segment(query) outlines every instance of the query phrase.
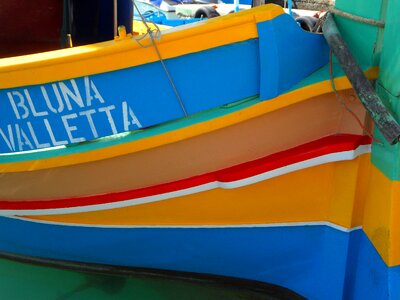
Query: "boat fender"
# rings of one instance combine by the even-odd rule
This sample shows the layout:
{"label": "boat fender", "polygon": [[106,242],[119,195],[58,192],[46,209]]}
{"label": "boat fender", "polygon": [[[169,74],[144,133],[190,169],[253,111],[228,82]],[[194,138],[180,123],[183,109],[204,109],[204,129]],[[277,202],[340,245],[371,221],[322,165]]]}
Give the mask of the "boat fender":
{"label": "boat fender", "polygon": [[215,8],[209,6],[205,6],[200,8],[195,12],[194,18],[211,18],[220,16],[220,15],[215,9]]}
{"label": "boat fender", "polygon": [[318,19],[314,17],[310,16],[301,16],[294,19],[296,20],[296,21],[300,26],[303,30],[310,32],[314,32],[314,28],[315,28],[318,21]]}

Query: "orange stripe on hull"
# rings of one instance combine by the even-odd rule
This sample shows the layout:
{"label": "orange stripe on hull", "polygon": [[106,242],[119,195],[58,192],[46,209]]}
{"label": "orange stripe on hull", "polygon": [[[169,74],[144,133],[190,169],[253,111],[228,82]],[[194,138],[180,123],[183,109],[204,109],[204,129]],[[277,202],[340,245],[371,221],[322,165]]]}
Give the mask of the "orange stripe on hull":
{"label": "orange stripe on hull", "polygon": [[[363,209],[363,199],[359,199],[360,192],[366,188],[366,184],[359,175],[359,169],[369,165],[369,155],[365,154],[353,160],[326,164],[291,173],[254,184],[232,190],[216,189],[158,202],[102,211],[61,215],[30,217],[30,219],[46,221],[77,224],[116,225],[222,225],[279,223],[294,222],[327,221],[348,228],[361,225],[361,217]],[[342,185],[345,180],[347,185]]]}
{"label": "orange stripe on hull", "polygon": [[[6,173],[1,174],[0,189],[0,199],[14,199],[25,200],[63,198],[101,194],[124,191],[178,180],[222,169],[250,161],[325,137],[339,133],[362,134],[362,130],[354,119],[337,100],[334,94],[330,93],[316,97],[254,117],[230,126],[225,126],[218,130],[208,128],[225,121],[224,117],[209,121],[197,125],[208,129],[202,134],[187,139],[181,131],[167,133],[173,138],[180,138],[182,133],[182,140],[174,143],[170,140],[165,145],[104,160],[64,167],[26,172]],[[352,91],[346,91],[341,94],[347,99],[352,110],[363,120],[366,111],[358,101],[351,101],[354,97]],[[272,100],[270,105],[280,105],[279,100]],[[255,112],[256,107],[264,107],[264,103],[250,109]],[[230,119],[244,112],[233,113]],[[188,127],[181,130],[188,131],[194,128]],[[86,153],[96,155],[96,151]],[[159,137],[167,142],[168,138]],[[59,160],[68,159],[60,156]]]}

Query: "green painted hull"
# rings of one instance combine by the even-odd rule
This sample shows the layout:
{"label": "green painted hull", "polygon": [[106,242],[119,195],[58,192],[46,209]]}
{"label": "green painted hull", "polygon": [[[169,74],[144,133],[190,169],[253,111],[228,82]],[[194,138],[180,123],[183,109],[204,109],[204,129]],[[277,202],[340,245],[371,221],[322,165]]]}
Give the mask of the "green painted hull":
{"label": "green painted hull", "polygon": [[142,269],[140,272],[133,270],[130,275],[107,274],[84,272],[38,265],[0,258],[0,293],[1,299],[11,299],[15,300],[24,299],[55,299],[59,300],[70,299],[94,299],[98,300],[105,299],[138,299],[143,300],[174,299],[250,299],[301,299],[287,290],[272,286],[258,286],[258,283],[245,282],[245,287],[240,285],[237,281],[233,281],[202,277],[197,278],[180,273],[170,275],[160,272],[152,271],[147,274]]}

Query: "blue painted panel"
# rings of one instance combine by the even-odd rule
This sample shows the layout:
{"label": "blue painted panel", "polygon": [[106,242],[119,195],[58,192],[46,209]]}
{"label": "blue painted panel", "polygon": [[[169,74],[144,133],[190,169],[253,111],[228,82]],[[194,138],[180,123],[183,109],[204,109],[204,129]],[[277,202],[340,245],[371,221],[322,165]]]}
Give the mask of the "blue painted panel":
{"label": "blue painted panel", "polygon": [[388,272],[389,274],[389,298],[394,299],[400,299],[400,266],[395,266],[397,267],[391,267]]}
{"label": "blue painted panel", "polygon": [[98,228],[61,226],[35,223],[0,217],[0,251],[4,251],[26,255],[68,260],[120,265],[156,268],[224,275],[263,281],[287,287],[311,299],[399,299],[400,266],[388,268],[362,230],[355,230],[350,233],[343,232],[324,226],[273,227],[243,228]]}
{"label": "blue painted panel", "polygon": [[260,99],[271,99],[287,91],[296,84],[319,68],[327,64],[329,60],[329,48],[322,34],[316,34],[307,32],[301,29],[291,16],[284,14],[275,18],[268,22],[257,23],[259,36],[261,79],[260,88]]}
{"label": "blue painted panel", "polygon": [[[31,86],[20,88],[0,90],[0,152],[9,152],[22,151],[80,142],[153,125],[181,117],[184,115],[170,83],[160,63],[156,62],[132,68],[39,86]],[[252,39],[247,41],[170,59],[165,62],[189,114],[195,113],[258,94],[259,90],[259,63],[258,40]]]}
{"label": "blue painted panel", "polygon": [[0,250],[34,256],[119,265],[124,265],[218,274],[259,280],[287,287],[311,299],[338,299],[342,296],[348,244],[348,234],[323,226],[312,226],[261,228],[137,228],[126,229],[108,228],[68,227],[34,223],[1,217],[0,222]]}
{"label": "blue painted panel", "polygon": [[351,233],[348,262],[348,268],[343,298],[348,299],[372,300],[377,299],[400,299],[400,266],[388,268],[368,238],[363,231],[359,230]]}

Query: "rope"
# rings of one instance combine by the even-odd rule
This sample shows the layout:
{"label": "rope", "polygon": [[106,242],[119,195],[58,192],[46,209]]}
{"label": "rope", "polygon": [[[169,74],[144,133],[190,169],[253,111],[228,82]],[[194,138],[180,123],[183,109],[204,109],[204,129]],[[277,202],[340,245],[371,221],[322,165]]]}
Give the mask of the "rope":
{"label": "rope", "polygon": [[355,21],[363,23],[368,24],[382,28],[384,28],[385,24],[385,22],[373,19],[367,18],[362,17],[355,15],[349,13],[332,7],[333,8],[329,8],[329,12],[333,13],[333,14],[341,16]]}
{"label": "rope", "polygon": [[[166,75],[171,85],[178,100],[182,110],[185,116],[189,116],[188,115],[183,102],[177,89],[167,68],[158,48],[157,43],[156,45],[155,38],[160,40],[161,36],[161,31],[158,26],[153,22],[149,22],[155,26],[156,37],[153,36],[153,31],[148,25],[149,20],[147,22],[138,8],[134,0],[132,0],[132,2],[140,17],[147,30],[147,33],[141,37],[135,39],[141,47],[146,48],[152,46],[153,46]],[[143,45],[140,41],[147,36],[148,35],[149,35],[151,42],[151,44],[147,46]]]}
{"label": "rope", "polygon": [[375,138],[371,132],[364,125],[358,117],[348,106],[343,98],[338,92],[335,86],[333,75],[333,67],[332,50],[330,50],[330,54],[329,58],[330,62],[330,69],[329,67],[330,74],[330,78],[331,86],[335,94],[337,99],[342,106],[352,115],[358,124],[363,130],[372,140],[378,144],[382,145],[382,142]]}

